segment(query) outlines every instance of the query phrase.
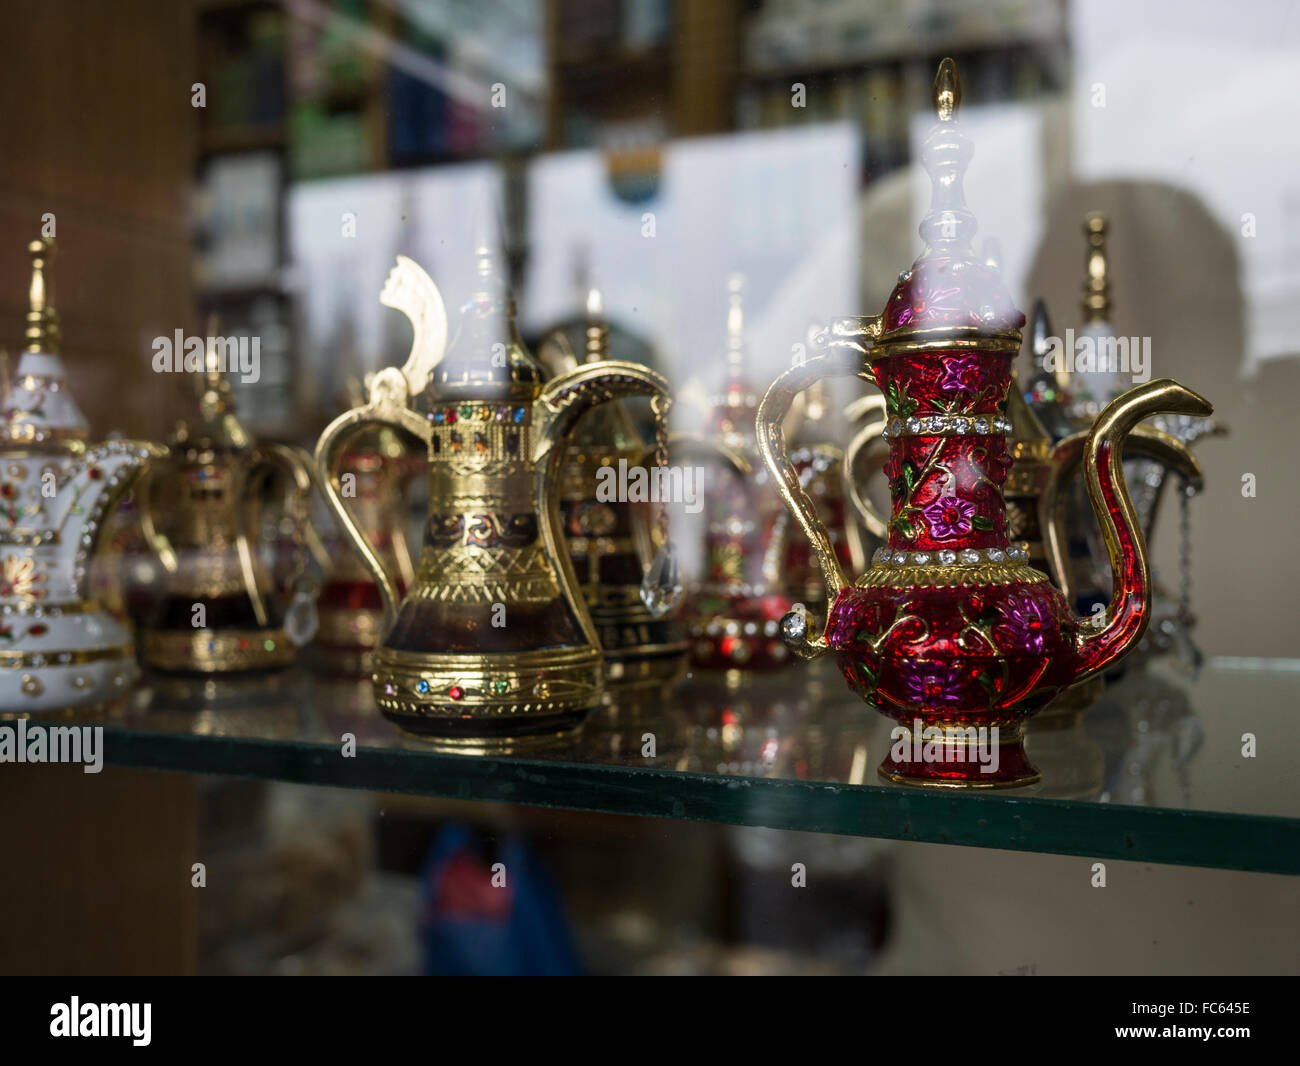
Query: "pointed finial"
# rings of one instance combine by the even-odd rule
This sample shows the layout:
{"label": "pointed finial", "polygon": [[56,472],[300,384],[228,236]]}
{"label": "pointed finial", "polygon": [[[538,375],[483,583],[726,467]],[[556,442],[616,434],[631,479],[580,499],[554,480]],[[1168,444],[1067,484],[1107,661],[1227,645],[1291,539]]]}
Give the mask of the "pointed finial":
{"label": "pointed finial", "polygon": [[1037,375],[1053,381],[1057,392],[1061,394],[1068,393],[1070,387],[1068,361],[1062,361],[1062,365],[1054,372],[1047,369],[1049,359],[1052,349],[1053,330],[1045,303],[1042,298],[1037,298],[1034,305],[1031,326],[1031,350]]}
{"label": "pointed finial", "polygon": [[729,380],[737,380],[742,377],[744,366],[744,323],[743,304],[744,276],[738,273],[733,273],[728,280],[727,348],[726,355]]}
{"label": "pointed finial", "polygon": [[976,220],[965,204],[961,180],[973,154],[971,142],[960,129],[955,120],[961,97],[960,83],[955,64],[949,57],[941,62],[935,81],[933,97],[938,121],[926,137],[921,153],[921,161],[932,182],[931,205],[918,230],[928,246],[922,257],[971,257],[971,242],[978,228]]}
{"label": "pointed finial", "polygon": [[603,311],[603,300],[599,289],[593,287],[588,290],[586,305],[587,322],[586,333],[586,363],[600,362],[607,357],[608,330]]}
{"label": "pointed finial", "polygon": [[940,121],[944,122],[954,120],[961,101],[961,91],[960,80],[955,61],[949,57],[945,57],[940,63],[933,86],[933,106]]}
{"label": "pointed finial", "polygon": [[1035,302],[1032,315],[1031,336],[1031,350],[1037,364],[1041,366],[1050,349],[1051,326],[1045,302],[1039,297]]}
{"label": "pointed finial", "polygon": [[1111,309],[1110,286],[1106,240],[1108,229],[1108,222],[1105,216],[1098,212],[1091,212],[1085,218],[1083,229],[1088,245],[1086,264],[1086,275],[1082,305],[1086,324],[1108,323]]}
{"label": "pointed finial", "polygon": [[230,368],[222,366],[222,339],[220,335],[220,317],[214,313],[209,316],[206,326],[203,372],[196,379],[200,410],[205,420],[213,422],[232,412],[234,408],[233,392],[226,371]]}
{"label": "pointed finial", "polygon": [[219,388],[224,379],[219,349],[219,342],[220,317],[214,313],[209,315],[206,325],[204,363],[204,386],[209,389]]}
{"label": "pointed finial", "polygon": [[28,250],[32,260],[32,273],[29,294],[29,310],[26,317],[26,351],[59,354],[61,337],[57,312],[54,307],[53,279],[50,271],[55,253],[54,240],[47,238],[40,238],[29,243]]}

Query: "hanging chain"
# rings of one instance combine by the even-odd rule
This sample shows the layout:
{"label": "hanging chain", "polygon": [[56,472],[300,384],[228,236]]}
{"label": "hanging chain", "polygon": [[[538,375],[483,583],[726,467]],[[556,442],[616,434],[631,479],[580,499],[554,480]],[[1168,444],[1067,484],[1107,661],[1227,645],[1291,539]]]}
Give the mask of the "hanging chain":
{"label": "hanging chain", "polygon": [[1195,492],[1194,486],[1184,478],[1180,486],[1180,596],[1178,608],[1178,617],[1184,626],[1191,626],[1193,619],[1191,608],[1191,542],[1190,501]]}
{"label": "hanging chain", "polygon": [[[673,402],[671,396],[656,394],[651,399],[651,408],[655,418],[655,431],[656,437],[655,462],[661,473],[661,480],[668,462],[668,414]],[[668,533],[668,515],[665,501],[661,492],[653,524],[660,545],[667,543]]]}

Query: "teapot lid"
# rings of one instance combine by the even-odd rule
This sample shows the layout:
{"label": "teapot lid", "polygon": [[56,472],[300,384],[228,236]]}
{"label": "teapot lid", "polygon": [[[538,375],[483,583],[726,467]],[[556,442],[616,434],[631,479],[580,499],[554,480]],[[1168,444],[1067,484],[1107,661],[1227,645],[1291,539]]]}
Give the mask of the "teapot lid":
{"label": "teapot lid", "polygon": [[729,275],[727,284],[728,302],[726,322],[725,379],[722,393],[710,398],[712,410],[710,427],[720,433],[725,443],[732,447],[741,447],[754,435],[754,420],[759,398],[747,374],[747,344],[744,313],[744,297],[745,277],[738,273]]}
{"label": "teapot lid", "polygon": [[488,242],[482,240],[476,252],[475,290],[461,306],[458,320],[452,328],[445,353],[434,369],[429,382],[428,395],[432,400],[487,399],[531,401],[540,393],[545,375],[541,365],[528,351],[517,329],[515,300],[505,281],[499,273]]}
{"label": "teapot lid", "polygon": [[60,355],[61,332],[53,294],[53,281],[50,269],[55,252],[53,239],[39,238],[28,245],[32,266],[25,334],[26,346],[0,400],[0,441],[19,443],[39,443],[63,440],[86,440],[88,423],[68,388],[65,368]]}
{"label": "teapot lid", "polygon": [[946,57],[940,64],[934,84],[933,101],[938,121],[925,138],[920,158],[932,182],[931,206],[918,227],[927,247],[908,270],[903,272],[887,303],[881,321],[880,340],[900,339],[918,333],[972,333],[978,335],[1015,334],[1017,339],[1026,317],[1016,308],[998,270],[977,256],[971,243],[978,227],[976,219],[965,203],[961,180],[973,154],[972,143],[955,121],[961,98],[961,87],[954,60]]}
{"label": "teapot lid", "polygon": [[205,345],[203,370],[191,374],[198,407],[197,416],[178,422],[172,438],[173,445],[204,450],[240,451],[251,446],[250,437],[238,419],[232,389],[218,350],[222,340],[218,335],[218,320],[213,316],[209,321]]}

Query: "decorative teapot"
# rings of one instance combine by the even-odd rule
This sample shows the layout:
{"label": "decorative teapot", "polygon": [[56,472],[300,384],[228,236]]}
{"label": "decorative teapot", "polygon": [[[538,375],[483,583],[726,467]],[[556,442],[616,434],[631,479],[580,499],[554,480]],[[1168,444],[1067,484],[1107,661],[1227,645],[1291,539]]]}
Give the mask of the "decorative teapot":
{"label": "decorative teapot", "polygon": [[70,392],[60,353],[60,333],[49,271],[54,252],[53,241],[37,240],[27,246],[33,261],[26,335],[27,346],[4,390],[0,427],[0,667],[0,714],[23,714],[106,704],[122,694],[138,674],[129,631],[87,595],[88,565],[107,515],[146,462],[165,453],[157,445],[121,440],[87,446],[87,422]]}
{"label": "decorative teapot", "polygon": [[[973,253],[974,219],[965,204],[960,183],[972,146],[954,122],[961,95],[955,64],[945,58],[935,79],[934,101],[939,121],[925,141],[921,157],[933,183],[933,202],[919,229],[928,247],[900,279],[881,316],[837,321],[821,339],[826,352],[776,378],[760,405],[756,420],[760,448],[789,508],[818,555],[832,605],[822,631],[815,632],[805,612],[791,611],[782,621],[785,638],[805,658],[833,651],[849,685],[866,701],[901,723],[878,771],[887,780],[934,786],[999,787],[1028,784],[1040,778],[1023,749],[1022,723],[1062,691],[1113,664],[1133,646],[1148,622],[1151,592],[1146,552],[1123,475],[1119,451],[1136,424],[1160,411],[1207,415],[1213,410],[1204,399],[1167,378],[1136,387],[1106,407],[1085,441],[1084,464],[1088,494],[1107,539],[1115,583],[1103,625],[1076,616],[1045,574],[1029,566],[1026,548],[1008,542],[1002,487],[1012,463],[1006,402],[1025,317],[1015,308],[999,274]],[[886,469],[892,500],[888,547],[877,549],[867,572],[851,585],[785,453],[782,423],[796,395],[820,377],[858,375],[876,384],[888,399],[890,456]]]}
{"label": "decorative teapot", "polygon": [[[665,519],[663,492],[653,492],[649,477],[642,500],[623,499],[609,489],[638,470],[654,475],[645,463],[651,458],[662,468],[666,460],[667,406],[655,400],[658,443],[648,451],[626,405],[616,401],[599,406],[581,419],[571,434],[560,470],[560,508],[569,554],[603,647],[607,683],[662,685],[683,673],[688,645],[681,624],[669,614],[656,615],[643,603],[642,586],[655,553],[666,539],[665,522],[652,520],[653,513]],[[599,289],[588,292],[584,360],[588,366],[608,361],[608,335]],[[550,335],[539,352],[542,364],[567,374],[580,365],[564,331]]]}
{"label": "decorative teapot", "polygon": [[[375,655],[374,690],[381,712],[408,734],[471,747],[576,728],[603,697],[603,667],[599,638],[567,552],[558,506],[559,473],[566,437],[581,415],[596,404],[626,396],[668,397],[666,380],[643,366],[612,361],[585,365],[543,384],[543,370],[522,344],[515,325],[514,308],[485,248],[479,250],[478,290],[462,308],[455,335],[448,340],[448,320],[440,293],[428,275],[413,261],[400,255],[380,295],[381,302],[408,315],[415,335],[405,366],[381,369],[372,380],[368,403],[341,415],[325,429],[316,447],[317,467],[328,501],[382,593],[386,634]],[[399,605],[395,577],[388,573],[351,515],[339,490],[338,452],[357,426],[389,423],[415,435],[427,444],[430,512],[412,586]]]}
{"label": "decorative teapot", "polygon": [[792,607],[779,571],[788,539],[777,533],[785,515],[764,469],[758,467],[753,422],[759,399],[746,374],[742,276],[734,274],[728,281],[729,302],[726,333],[726,380],[723,393],[712,401],[705,435],[674,434],[671,440],[678,454],[709,454],[720,477],[708,487],[704,509],[705,575],[691,591],[686,608],[693,664],[707,669],[771,670],[789,665],[792,656],[781,638],[780,619]]}
{"label": "decorative teapot", "polygon": [[[203,371],[192,373],[198,405],[197,417],[179,423],[169,445],[169,460],[154,466],[136,488],[142,527],[164,570],[162,588],[141,636],[141,657],[146,668],[165,673],[200,674],[241,674],[281,669],[293,664],[299,646],[310,640],[317,627],[312,590],[303,578],[308,554],[308,504],[312,487],[311,469],[299,451],[283,444],[253,441],[237,418],[230,382],[221,367],[216,337],[208,336]],[[284,509],[294,528],[294,552],[301,560],[284,584],[294,584],[292,601],[277,595],[259,546],[258,530],[268,480],[278,474],[284,477]]]}
{"label": "decorative teapot", "polygon": [[[1022,395],[1013,368],[1006,401],[1007,443],[1011,464],[1001,488],[1005,514],[1006,541],[1024,550],[1030,566],[1049,575],[1069,604],[1076,604],[1074,563],[1065,548],[1068,494],[1082,463],[1087,433],[1076,433],[1055,442]],[[1123,445],[1125,457],[1140,455],[1178,472],[1194,487],[1200,487],[1201,471],[1193,455],[1175,437],[1141,424],[1133,429]],[[845,468],[848,475],[873,465],[880,470],[878,451],[889,447],[888,413],[860,430],[846,450]],[[1100,697],[1103,680],[1098,674],[1058,695],[1043,712],[1079,715]],[[876,509],[862,487],[851,483],[851,498],[868,530],[883,540],[888,538],[889,518]],[[1041,300],[1036,304],[1031,337],[1031,349],[1040,364],[1050,329]]]}

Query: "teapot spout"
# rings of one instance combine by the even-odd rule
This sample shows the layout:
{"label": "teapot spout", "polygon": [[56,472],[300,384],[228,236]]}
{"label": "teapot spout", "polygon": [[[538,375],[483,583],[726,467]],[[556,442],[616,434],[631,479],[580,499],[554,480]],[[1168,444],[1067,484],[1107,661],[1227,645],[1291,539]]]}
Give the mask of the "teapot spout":
{"label": "teapot spout", "polygon": [[1123,656],[1143,636],[1150,619],[1151,586],[1146,547],[1124,475],[1122,461],[1124,439],[1145,419],[1164,413],[1207,417],[1213,413],[1213,406],[1201,396],[1167,377],[1133,388],[1110,403],[1101,414],[1086,440],[1084,461],[1087,492],[1106,544],[1113,577],[1112,597],[1101,629],[1084,624],[1080,630],[1077,682],[1102,671]]}

